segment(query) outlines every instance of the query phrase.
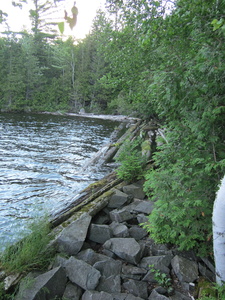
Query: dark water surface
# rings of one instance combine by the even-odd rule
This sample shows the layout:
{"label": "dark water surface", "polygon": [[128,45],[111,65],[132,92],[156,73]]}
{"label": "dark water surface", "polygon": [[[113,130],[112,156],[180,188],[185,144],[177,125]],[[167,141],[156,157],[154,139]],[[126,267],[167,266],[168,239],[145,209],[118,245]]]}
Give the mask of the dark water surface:
{"label": "dark water surface", "polygon": [[0,250],[4,248],[5,244],[9,242],[13,243],[26,231],[27,225],[31,220],[45,214],[53,214],[72,202],[75,197],[80,191],[91,183],[101,178],[111,170],[106,166],[98,169],[82,171],[82,166],[105,144],[109,141],[110,135],[119,122],[74,117],[47,115],[9,114],[0,114]]}

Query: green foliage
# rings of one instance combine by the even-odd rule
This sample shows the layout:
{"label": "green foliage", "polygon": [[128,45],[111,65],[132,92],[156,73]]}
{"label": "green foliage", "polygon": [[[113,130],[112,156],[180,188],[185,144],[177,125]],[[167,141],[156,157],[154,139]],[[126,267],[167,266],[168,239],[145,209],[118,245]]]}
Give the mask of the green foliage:
{"label": "green foliage", "polygon": [[12,272],[14,273],[28,271],[37,268],[43,268],[47,266],[53,254],[51,247],[47,247],[51,239],[50,232],[49,223],[45,220],[41,219],[37,222],[34,222],[30,227],[31,233],[25,237],[20,241],[14,245],[10,245],[0,256],[0,264],[1,268],[8,272]]}
{"label": "green foliage", "polygon": [[[224,172],[224,133],[223,129],[224,123],[223,112],[224,102],[223,95],[225,91],[221,80],[225,77],[224,68],[224,38],[212,30],[210,22],[206,23],[206,18],[210,20],[215,12],[219,16],[222,12],[222,5],[210,5],[200,0],[193,5],[188,1],[177,1],[175,10],[158,26],[162,28],[154,42],[156,46],[154,64],[159,63],[157,69],[152,73],[149,88],[149,96],[154,102],[154,109],[166,129],[164,133],[168,142],[158,146],[158,152],[154,155],[155,169],[148,172],[146,177],[145,190],[155,201],[155,208],[149,218],[149,222],[146,226],[152,237],[158,242],[176,244],[182,249],[196,248],[201,254],[208,255],[212,254],[211,225],[212,210],[218,183]],[[144,47],[153,48],[150,38],[149,43],[145,43]],[[222,44],[217,44],[219,39]]]}
{"label": "green foliage", "polygon": [[128,140],[127,139],[121,147],[121,151],[116,159],[117,162],[121,163],[121,164],[116,171],[119,178],[130,182],[134,180],[142,178],[144,174],[144,167],[147,161],[145,156],[142,156],[141,149],[141,145],[142,141],[141,139],[137,139],[132,141]]}
{"label": "green foliage", "polygon": [[171,279],[168,275],[164,273],[157,269],[155,269],[154,265],[150,265],[149,268],[150,266],[150,270],[153,274],[154,272],[154,278],[160,286],[165,287],[163,288],[167,289],[168,293],[172,292],[173,290]]}
{"label": "green foliage", "polygon": [[221,20],[214,19],[211,23],[213,26],[213,31],[215,31],[222,27],[223,31],[225,28],[224,23],[225,25],[225,23],[223,18],[219,19]]}
{"label": "green foliage", "polygon": [[15,296],[11,294],[7,294],[4,288],[4,282],[1,282],[0,285],[0,300],[12,300],[16,297]]}
{"label": "green foliage", "polygon": [[225,285],[221,286],[220,286],[216,284],[213,285],[209,283],[208,286],[202,288],[201,290],[201,294],[199,298],[201,300],[225,300]]}
{"label": "green foliage", "polygon": [[63,22],[59,22],[58,25],[59,30],[62,35],[64,33],[65,23]]}

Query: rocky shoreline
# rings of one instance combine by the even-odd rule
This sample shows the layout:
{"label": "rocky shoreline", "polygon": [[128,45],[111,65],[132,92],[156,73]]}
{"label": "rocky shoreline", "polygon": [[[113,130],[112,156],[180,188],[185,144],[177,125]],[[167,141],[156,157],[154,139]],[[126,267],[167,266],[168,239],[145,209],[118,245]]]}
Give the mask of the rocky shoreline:
{"label": "rocky shoreline", "polygon": [[[197,257],[193,251],[180,251],[172,245],[156,245],[141,224],[149,221],[147,217],[151,212],[154,206],[153,202],[147,198],[143,190],[143,181],[139,181],[132,184],[119,180],[114,172],[99,181],[91,185],[80,194],[71,206],[67,207],[57,215],[51,218],[52,233],[55,237],[51,244],[57,254],[45,272],[33,271],[24,277],[24,274],[15,274],[7,276],[4,280],[5,289],[9,292],[19,285],[19,290],[15,296],[16,300],[99,300],[179,300],[198,299],[199,293],[199,282],[203,281],[210,282],[215,282],[215,270],[209,259]],[[125,133],[121,137],[119,133],[123,126],[112,136],[111,143],[103,147],[104,153],[101,148],[90,163],[101,165],[116,155],[121,145],[126,138],[132,139],[141,132],[148,140],[155,132],[155,126],[139,121],[130,123]]]}
{"label": "rocky shoreline", "polygon": [[[139,181],[128,185],[124,182],[118,184],[76,212],[68,219],[54,228],[55,236],[53,243],[57,254],[48,271],[43,273],[31,272],[21,281],[19,291],[15,298],[17,300],[49,299],[86,300],[158,300],[182,300],[197,299],[195,294],[198,281],[202,278],[212,281],[214,280],[214,269],[211,263],[206,259],[197,257],[192,251],[179,251],[174,247],[167,245],[157,245],[140,225],[146,221],[155,204],[147,199],[143,191],[143,182]],[[25,283],[28,279],[32,281],[29,287]]]}

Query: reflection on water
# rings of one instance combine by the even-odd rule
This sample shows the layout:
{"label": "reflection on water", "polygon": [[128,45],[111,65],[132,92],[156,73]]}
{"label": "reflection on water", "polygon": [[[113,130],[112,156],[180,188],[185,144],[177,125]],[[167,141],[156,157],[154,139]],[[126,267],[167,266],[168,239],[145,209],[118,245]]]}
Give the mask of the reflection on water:
{"label": "reflection on water", "polygon": [[82,167],[102,145],[108,142],[110,135],[118,123],[110,121],[60,116],[43,115],[11,114],[0,114],[0,229],[0,250],[6,242],[15,242],[25,229],[29,220],[45,214],[53,214],[61,208],[72,202],[78,192],[92,182],[97,180],[110,171],[106,166],[100,170],[82,171]]}

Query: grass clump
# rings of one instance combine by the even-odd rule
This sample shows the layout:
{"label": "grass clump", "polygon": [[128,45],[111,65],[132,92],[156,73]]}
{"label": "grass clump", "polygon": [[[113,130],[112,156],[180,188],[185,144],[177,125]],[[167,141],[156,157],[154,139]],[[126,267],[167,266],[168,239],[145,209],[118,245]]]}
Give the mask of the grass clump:
{"label": "grass clump", "polygon": [[51,239],[49,222],[45,219],[40,219],[37,221],[32,223],[30,226],[31,233],[15,244],[7,247],[5,251],[1,254],[0,259],[0,268],[9,273],[24,272],[35,269],[42,269],[46,267],[52,257],[53,253],[53,249],[47,247]]}

